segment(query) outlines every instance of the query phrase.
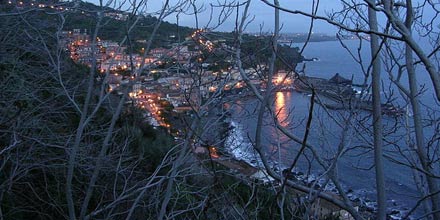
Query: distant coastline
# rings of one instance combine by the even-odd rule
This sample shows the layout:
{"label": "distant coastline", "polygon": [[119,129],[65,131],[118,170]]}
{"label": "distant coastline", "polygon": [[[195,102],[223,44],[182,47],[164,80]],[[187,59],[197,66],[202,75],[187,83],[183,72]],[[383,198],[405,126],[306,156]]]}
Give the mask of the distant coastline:
{"label": "distant coastline", "polygon": [[309,33],[282,33],[279,38],[278,43],[284,44],[295,43],[303,43],[307,41],[310,42],[320,42],[333,41],[337,41],[341,39],[344,40],[351,40],[358,39],[358,37],[356,36],[348,36],[350,35],[345,36],[341,36],[337,37],[336,35],[332,35],[323,33],[312,33],[309,37]]}

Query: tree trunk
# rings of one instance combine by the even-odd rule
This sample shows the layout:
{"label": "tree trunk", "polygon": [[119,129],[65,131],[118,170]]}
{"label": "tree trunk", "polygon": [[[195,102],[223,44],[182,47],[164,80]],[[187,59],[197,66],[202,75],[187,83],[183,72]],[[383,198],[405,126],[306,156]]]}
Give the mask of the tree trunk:
{"label": "tree trunk", "polygon": [[[422,122],[422,118],[418,96],[417,80],[414,66],[413,61],[413,51],[409,44],[405,44],[405,58],[409,84],[410,94],[409,98],[411,103],[413,114],[413,120],[415,133],[416,143],[416,151],[423,169],[429,173],[433,173],[433,169],[429,165],[429,161],[427,153],[425,149],[423,125]],[[432,207],[433,215],[434,219],[440,219],[440,212],[434,212],[440,210],[440,195],[438,194],[439,188],[436,179],[426,175],[426,179],[428,184],[428,192],[432,194],[437,192],[437,194],[431,196]],[[407,34],[411,36],[411,25],[412,27],[414,16],[413,18],[412,0],[406,0],[407,12],[405,21],[405,25],[408,31],[410,32]]]}
{"label": "tree trunk", "polygon": [[[371,40],[372,71],[372,84],[373,106],[373,123],[374,145],[374,157],[376,177],[376,183],[377,199],[378,209],[377,220],[386,220],[386,205],[385,186],[383,166],[383,154],[382,150],[383,144],[383,134],[382,121],[381,108],[380,85],[380,73],[381,69],[379,53],[379,37],[374,34],[370,34]],[[377,32],[378,30],[378,26],[376,12],[370,5],[368,8],[368,13],[369,25],[371,30]]]}

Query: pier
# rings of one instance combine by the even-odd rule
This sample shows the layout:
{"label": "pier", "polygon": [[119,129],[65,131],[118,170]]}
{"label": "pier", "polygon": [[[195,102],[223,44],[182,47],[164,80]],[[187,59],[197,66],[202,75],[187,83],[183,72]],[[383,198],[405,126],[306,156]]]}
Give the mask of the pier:
{"label": "pier", "polygon": [[[293,89],[298,92],[302,92],[311,93],[313,89],[316,94],[320,95],[321,99],[314,99],[315,102],[327,108],[334,110],[343,110],[358,109],[368,111],[373,111],[371,97],[360,95],[353,87],[354,85],[351,80],[346,79],[337,74],[329,79],[327,79],[302,75],[293,80]],[[381,103],[382,114],[397,117],[402,115],[406,112],[401,108],[397,107],[390,103]]]}

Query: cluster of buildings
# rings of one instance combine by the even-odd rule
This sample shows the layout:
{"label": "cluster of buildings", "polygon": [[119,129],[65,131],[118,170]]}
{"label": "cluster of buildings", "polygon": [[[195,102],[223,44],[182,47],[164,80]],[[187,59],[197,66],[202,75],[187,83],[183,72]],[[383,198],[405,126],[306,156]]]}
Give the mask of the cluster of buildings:
{"label": "cluster of buildings", "polygon": [[[105,73],[109,92],[122,94],[121,85],[133,85],[129,94],[131,102],[148,111],[151,116],[157,116],[156,121],[152,123],[166,127],[169,123],[165,123],[158,112],[162,112],[160,101],[165,101],[173,106],[175,112],[182,112],[190,110],[202,103],[204,99],[222,96],[226,93],[234,94],[241,93],[246,86],[238,69],[234,67],[234,63],[226,59],[218,62],[223,62],[221,66],[215,61],[203,61],[202,51],[211,53],[217,50],[229,49],[225,42],[218,41],[211,41],[203,36],[207,30],[197,30],[186,39],[185,43],[169,45],[170,49],[161,47],[149,49],[142,48],[139,54],[135,53],[129,54],[126,47],[110,40],[105,40],[98,38],[93,40],[86,30],[75,29],[71,31],[63,31],[62,43],[72,59],[76,62],[91,66],[93,61],[96,61],[96,69],[104,75]],[[292,89],[292,80],[287,72],[279,71],[278,76],[272,82],[281,89]],[[246,69],[246,75],[251,79],[250,83],[263,90],[265,89],[265,83],[260,80],[255,69]],[[147,43],[138,39],[138,43]],[[259,69],[268,68],[261,65]],[[167,64],[165,69],[163,64]],[[210,68],[215,66],[219,68]]]}
{"label": "cluster of buildings", "polygon": [[[132,91],[128,94],[131,102],[148,111],[150,115],[156,119],[152,124],[160,125],[165,127],[169,126],[160,115],[163,110],[160,104],[165,101],[173,106],[176,112],[191,110],[191,104],[197,103],[216,92],[222,87],[225,91],[236,91],[244,86],[238,71],[231,67],[217,71],[212,71],[207,68],[215,63],[205,63],[199,60],[201,47],[207,47],[210,51],[214,50],[213,43],[203,40],[201,45],[192,46],[193,50],[189,49],[188,45],[179,44],[171,45],[169,49],[160,47],[150,49],[147,53],[143,47],[139,54],[135,53],[130,54],[126,52],[127,48],[113,41],[97,38],[93,40],[87,30],[76,29],[69,31],[63,31],[61,43],[73,61],[90,66],[96,61],[96,69],[104,75],[106,73],[106,82],[108,86],[108,92],[122,93],[122,85],[132,85]],[[200,71],[197,80],[194,76],[195,71]],[[168,64],[166,68],[161,67],[164,63]]]}
{"label": "cluster of buildings", "polygon": [[72,10],[71,6],[74,6],[68,3],[78,3],[81,1],[79,0],[74,0],[70,1],[66,0],[7,0],[7,5],[15,7],[19,9],[30,8],[51,9],[61,11],[67,11]]}
{"label": "cluster of buildings", "polygon": [[116,42],[109,40],[102,40],[98,37],[93,41],[87,31],[88,30],[75,29],[71,31],[62,31],[62,43],[70,54],[71,59],[75,61],[86,65],[91,66],[94,59],[96,59],[96,66],[101,72],[133,69],[139,69],[141,66],[153,64],[159,65],[166,61],[172,60],[173,62],[186,63],[193,54],[189,51],[187,46],[177,45],[170,49],[160,48],[153,48],[146,54],[144,53],[145,48],[140,49],[142,54],[133,53],[127,55],[125,46],[121,46]]}
{"label": "cluster of buildings", "polygon": [[[73,8],[73,7],[81,2],[81,0],[7,0],[7,5],[15,7],[19,9],[30,8],[51,9],[59,11],[77,10]],[[115,10],[113,11],[108,11],[104,13],[104,17],[106,17],[121,21],[126,21],[131,13],[120,11]],[[82,14],[90,15],[90,13],[84,10],[80,10]]]}
{"label": "cluster of buildings", "polygon": [[[122,94],[121,89],[123,85],[131,85],[130,102],[148,111],[152,117],[157,116],[154,123],[165,127],[170,124],[164,122],[159,112],[163,112],[160,103],[165,101],[173,106],[175,112],[181,112],[189,110],[203,102],[203,99],[222,96],[226,93],[234,94],[242,92],[246,85],[242,79],[239,71],[230,60],[222,60],[223,64],[219,65],[216,61],[207,62],[202,59],[202,51],[210,53],[218,49],[223,49],[228,46],[223,42],[217,41],[210,41],[202,36],[206,31],[196,30],[184,43],[170,45],[170,49],[159,47],[148,50],[142,47],[139,54],[126,52],[126,47],[110,40],[92,39],[87,30],[73,29],[75,30],[62,32],[62,43],[73,61],[90,66],[96,61],[96,69],[105,76],[109,92]],[[246,69],[246,74],[257,88],[264,89],[265,85],[256,74],[258,71],[251,69]],[[274,80],[274,84],[283,88],[291,84],[289,77],[280,76]],[[167,64],[165,69],[163,64]],[[219,68],[210,68],[215,66]]]}

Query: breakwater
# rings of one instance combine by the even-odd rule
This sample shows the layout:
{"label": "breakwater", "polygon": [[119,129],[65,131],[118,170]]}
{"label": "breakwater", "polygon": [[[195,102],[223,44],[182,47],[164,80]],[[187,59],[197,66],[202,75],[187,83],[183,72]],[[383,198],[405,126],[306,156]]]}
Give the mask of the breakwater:
{"label": "breakwater", "polygon": [[[306,76],[302,75],[293,80],[293,89],[298,92],[305,92],[310,93],[313,91],[322,98],[316,99],[313,101],[329,109],[336,110],[353,110],[358,109],[368,111],[372,111],[372,103],[371,96],[367,93],[367,89],[364,87],[361,92],[357,91],[353,88],[354,85],[351,80],[345,79],[337,74],[328,80],[323,78]],[[391,116],[402,116],[405,112],[403,109],[390,103],[382,103],[381,108],[383,114]]]}

